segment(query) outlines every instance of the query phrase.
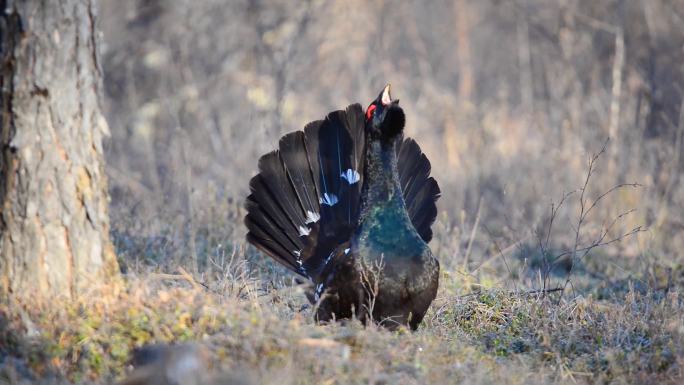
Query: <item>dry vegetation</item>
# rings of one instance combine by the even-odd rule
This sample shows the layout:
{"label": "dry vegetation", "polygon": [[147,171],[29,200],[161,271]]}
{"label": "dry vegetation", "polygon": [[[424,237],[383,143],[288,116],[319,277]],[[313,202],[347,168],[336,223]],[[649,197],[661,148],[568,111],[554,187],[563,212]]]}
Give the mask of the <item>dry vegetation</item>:
{"label": "dry vegetation", "polygon": [[[681,379],[684,303],[677,291],[653,292],[632,286],[606,300],[600,295],[574,298],[557,304],[557,297],[505,292],[494,288],[463,297],[459,279],[445,275],[440,295],[419,332],[391,332],[373,327],[365,328],[358,323],[319,325],[312,323],[310,309],[303,309],[302,292],[297,287],[261,288],[265,277],[251,277],[240,271],[242,278],[229,283],[219,280],[208,283],[209,291],[187,276],[128,276],[124,287],[96,289],[84,300],[58,308],[33,304],[31,311],[12,313],[21,306],[14,304],[2,312],[1,351],[4,357],[0,379],[14,383],[53,383],[82,382],[110,383],[124,378],[131,368],[126,364],[133,349],[150,343],[171,342],[196,342],[208,353],[203,359],[216,378],[248,378],[250,383],[297,384],[310,383],[371,383],[375,384],[466,383],[509,383],[513,384],[609,382],[614,383],[676,383]],[[170,278],[181,278],[183,283],[163,283]]]}
{"label": "dry vegetation", "polygon": [[[249,378],[248,383],[394,384],[451,383],[681,383],[684,379],[684,186],[682,182],[684,118],[684,1],[675,0],[607,1],[571,0],[537,1],[456,0],[385,2],[341,1],[101,0],[100,21],[106,43],[103,55],[107,116],[112,132],[108,153],[113,237],[125,279],[61,307],[33,304],[25,312],[16,302],[0,306],[0,383],[112,383],[128,376],[132,349],[151,343],[180,342],[199,344],[211,373],[228,384],[227,376]],[[408,115],[408,129],[430,158],[443,192],[432,248],[443,265],[439,295],[419,332],[392,332],[356,324],[314,325],[301,288],[283,270],[244,243],[241,205],[259,155],[273,148],[279,136],[352,101],[368,102],[388,80]]]}

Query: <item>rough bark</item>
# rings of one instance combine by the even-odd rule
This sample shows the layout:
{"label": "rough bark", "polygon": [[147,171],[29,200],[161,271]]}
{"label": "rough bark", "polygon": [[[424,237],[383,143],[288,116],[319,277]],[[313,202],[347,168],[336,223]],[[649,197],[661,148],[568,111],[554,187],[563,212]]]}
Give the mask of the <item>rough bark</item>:
{"label": "rough bark", "polygon": [[9,0],[0,2],[1,86],[2,124],[0,128],[0,292],[30,298],[37,295],[74,297],[95,283],[100,283],[117,273],[117,262],[109,239],[108,202],[102,143],[109,131],[100,108],[101,77],[94,0]]}

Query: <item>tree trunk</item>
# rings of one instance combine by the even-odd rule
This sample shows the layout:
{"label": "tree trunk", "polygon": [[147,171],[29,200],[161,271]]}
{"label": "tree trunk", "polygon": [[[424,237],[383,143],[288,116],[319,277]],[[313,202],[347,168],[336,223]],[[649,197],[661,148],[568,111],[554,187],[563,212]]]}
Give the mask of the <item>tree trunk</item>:
{"label": "tree trunk", "polygon": [[1,87],[0,170],[0,292],[21,297],[45,296],[49,298],[60,296],[74,298],[85,289],[114,277],[118,270],[116,259],[109,237],[108,200],[102,144],[103,137],[108,134],[108,127],[101,113],[100,99],[101,81],[94,0],[0,0]]}

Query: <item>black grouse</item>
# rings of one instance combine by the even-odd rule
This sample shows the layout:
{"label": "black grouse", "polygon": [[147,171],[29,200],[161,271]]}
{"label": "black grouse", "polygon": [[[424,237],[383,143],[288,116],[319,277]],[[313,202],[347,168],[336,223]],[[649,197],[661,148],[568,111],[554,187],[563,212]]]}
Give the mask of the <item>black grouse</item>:
{"label": "black grouse", "polygon": [[364,112],[360,104],[352,104],[343,111],[332,112],[323,120],[311,122],[303,130],[287,134],[280,139],[278,149],[259,158],[259,174],[251,179],[245,222],[248,229],[247,240],[280,263],[313,283],[309,298],[317,306],[316,317],[319,321],[356,317],[365,322],[372,320],[390,328],[408,324],[414,331],[418,327],[435,296],[438,288],[439,264],[427,244],[432,238],[431,226],[437,216],[436,201],[440,194],[438,183],[429,175],[431,164],[414,140],[402,137],[406,118],[398,100],[392,100],[388,84]]}

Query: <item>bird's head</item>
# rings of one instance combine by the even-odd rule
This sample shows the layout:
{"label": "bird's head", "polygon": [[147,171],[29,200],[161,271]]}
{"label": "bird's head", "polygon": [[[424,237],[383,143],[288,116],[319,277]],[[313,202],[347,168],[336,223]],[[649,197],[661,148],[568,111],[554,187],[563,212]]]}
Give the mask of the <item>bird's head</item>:
{"label": "bird's head", "polygon": [[405,116],[401,107],[399,107],[399,99],[392,100],[390,92],[390,86],[388,83],[373,102],[368,107],[366,111],[366,128],[370,135],[371,139],[390,142],[402,133],[405,123]]}

